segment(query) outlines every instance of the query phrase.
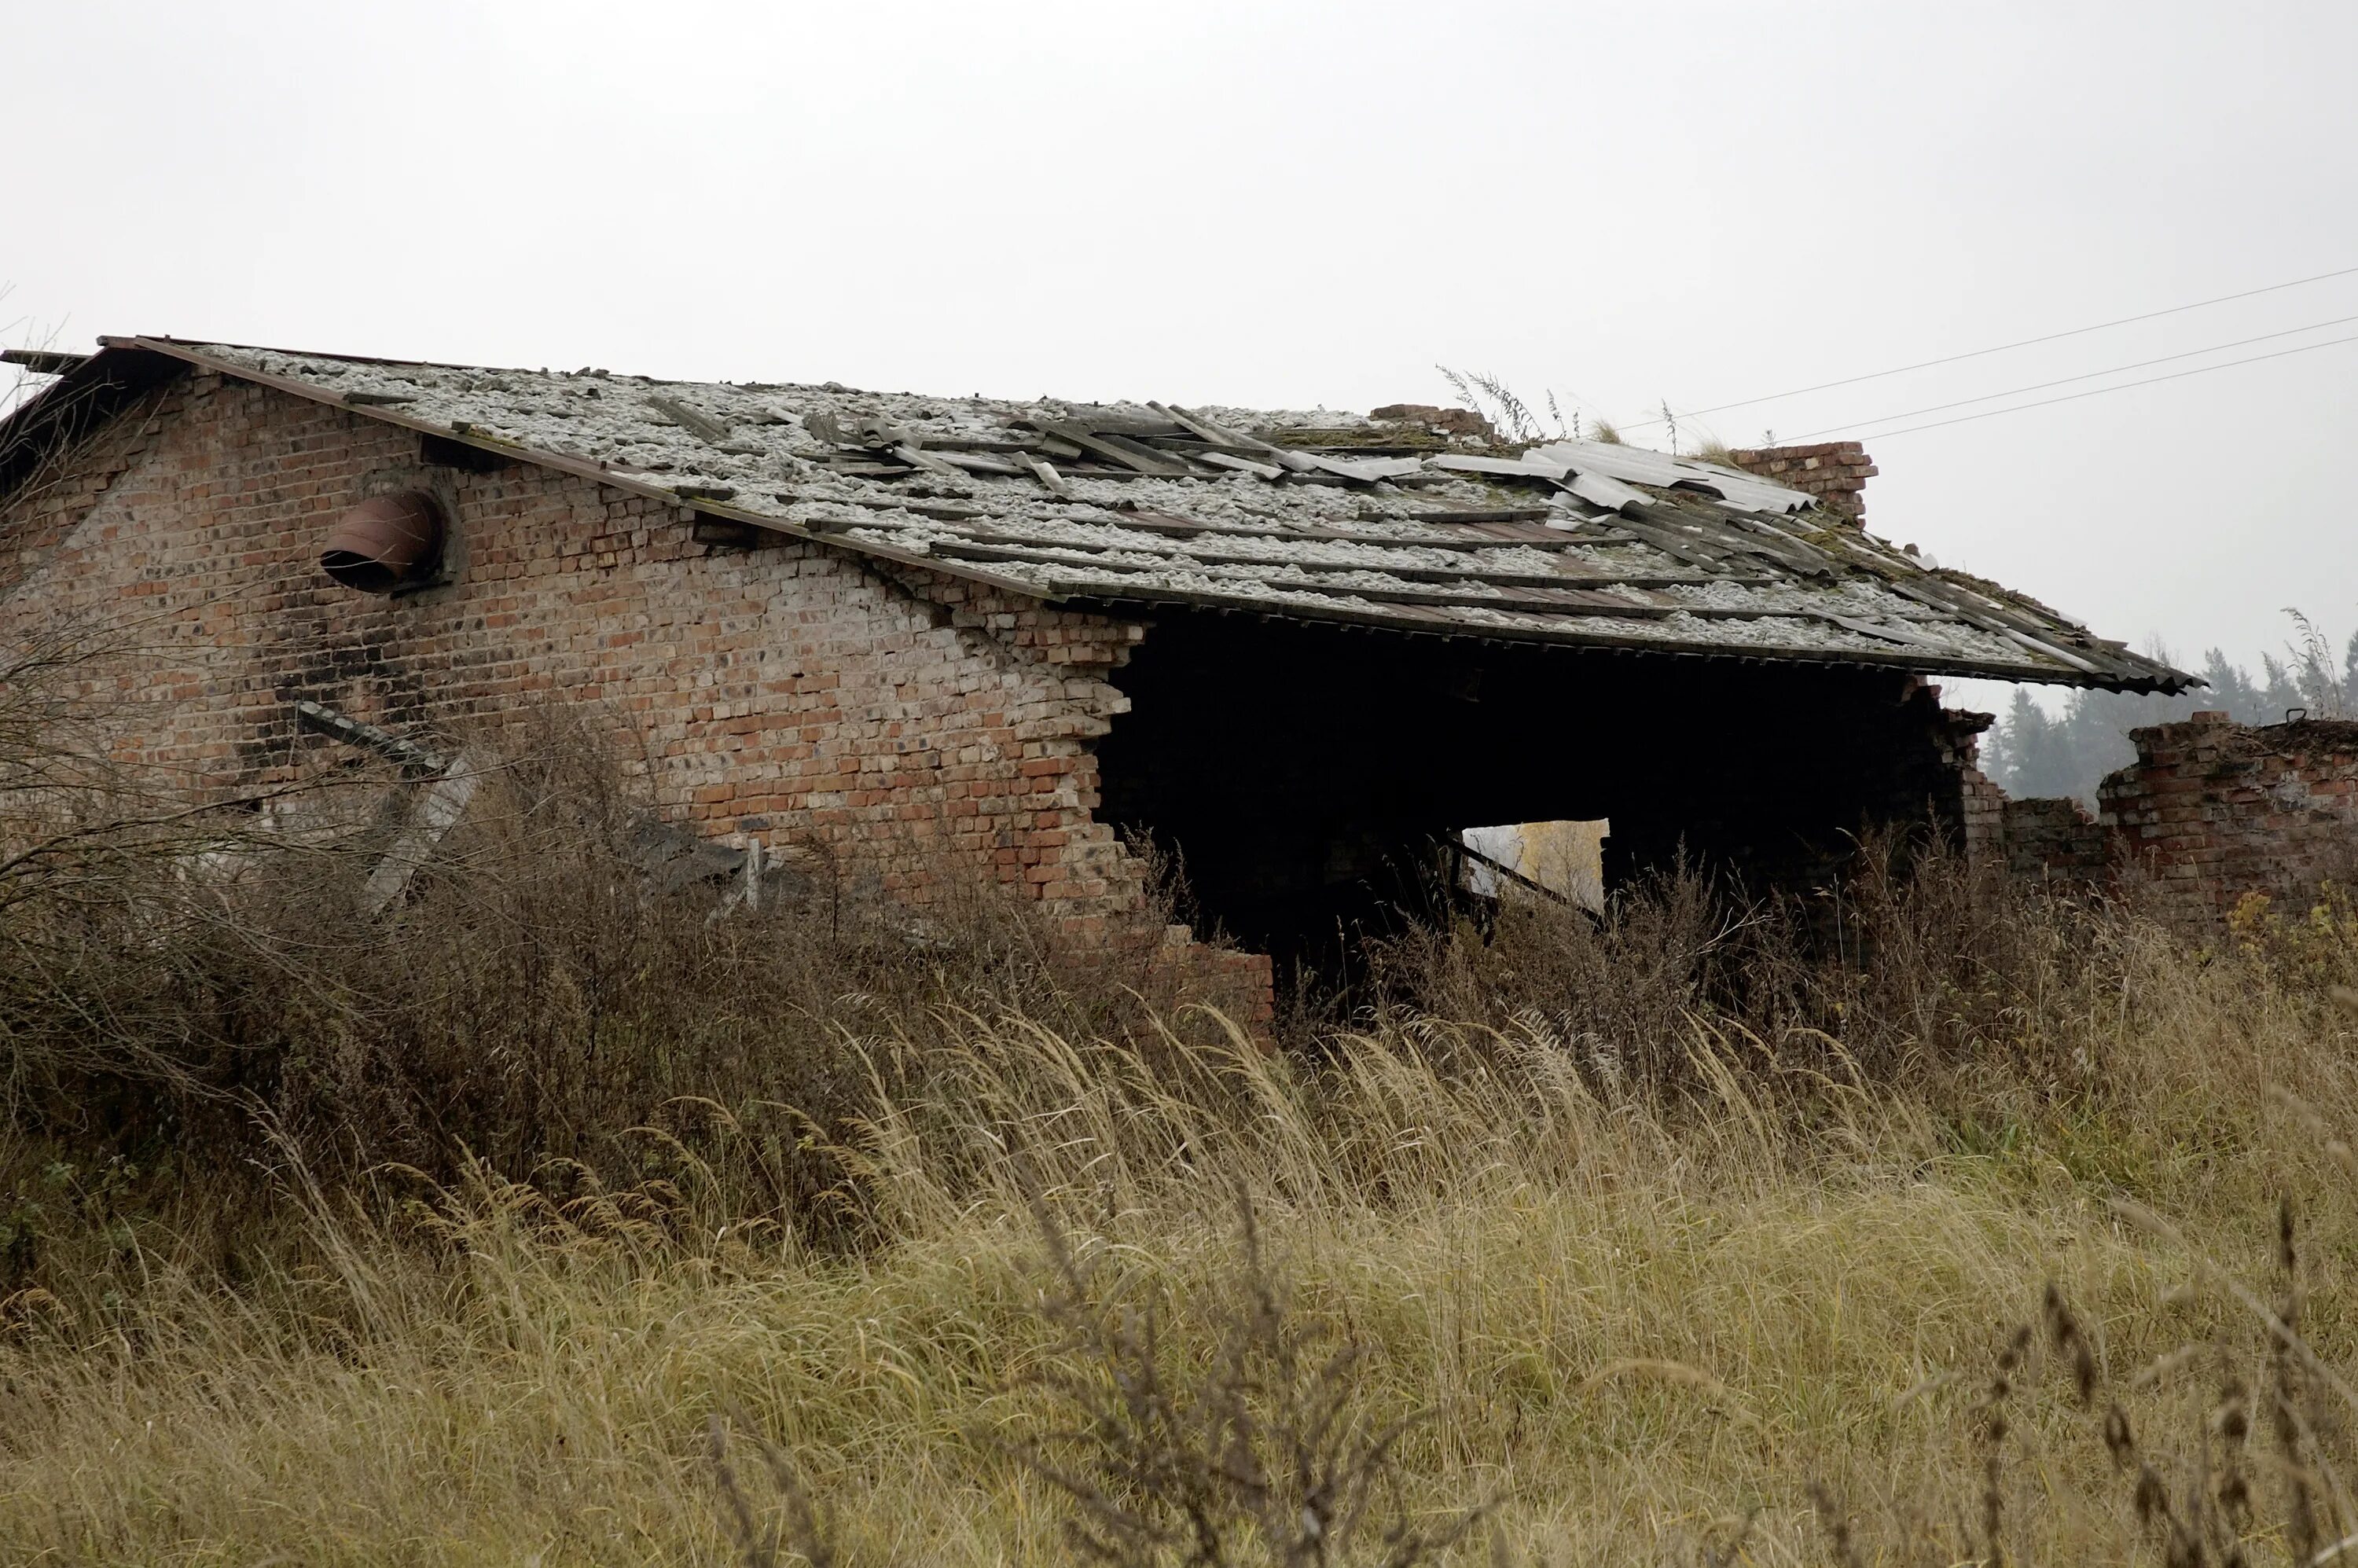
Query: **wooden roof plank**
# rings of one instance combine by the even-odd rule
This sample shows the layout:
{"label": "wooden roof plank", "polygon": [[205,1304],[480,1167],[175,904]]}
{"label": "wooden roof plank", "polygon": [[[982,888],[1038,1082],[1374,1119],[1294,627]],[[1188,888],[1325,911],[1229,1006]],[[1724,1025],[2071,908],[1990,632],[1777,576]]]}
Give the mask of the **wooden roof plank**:
{"label": "wooden roof plank", "polygon": [[[1312,570],[1379,572],[1410,580],[1442,582],[1468,581],[1504,587],[1537,589],[1656,588],[1713,586],[1759,588],[1776,587],[1779,579],[1765,577],[1735,578],[1710,574],[1559,569],[1545,573],[1487,568],[1478,564],[1452,568],[1404,565],[1378,557],[1357,561],[1273,561],[1268,557],[1198,548],[1182,548],[1163,557],[1176,564],[1271,567],[1293,565]],[[935,541],[936,550],[962,550],[968,547],[1026,551],[1137,552],[1141,546],[1116,541],[1082,543],[1048,535],[984,525],[957,541]]]}
{"label": "wooden roof plank", "polygon": [[1034,427],[1087,451],[1091,451],[1130,470],[1159,478],[1186,477],[1194,471],[1184,460],[1173,455],[1159,453],[1138,443],[1117,437],[1099,437],[1080,423],[1038,416],[1030,420]]}

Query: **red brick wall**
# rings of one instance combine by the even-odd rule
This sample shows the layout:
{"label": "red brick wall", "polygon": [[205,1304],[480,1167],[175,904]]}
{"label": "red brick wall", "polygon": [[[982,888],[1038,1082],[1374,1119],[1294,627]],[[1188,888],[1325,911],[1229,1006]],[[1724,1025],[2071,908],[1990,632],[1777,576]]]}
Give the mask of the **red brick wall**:
{"label": "red brick wall", "polygon": [[1863,521],[1865,481],[1878,472],[1859,441],[1843,441],[1733,451],[1726,455],[1736,467],[1818,497],[1827,508],[1855,522]]}
{"label": "red brick wall", "polygon": [[1942,707],[1939,685],[1912,679],[1910,698],[1930,730],[1933,761],[1928,789],[1924,777],[1909,776],[1910,790],[1893,801],[1890,820],[1904,822],[1925,817],[1928,805],[1930,820],[1971,857],[1996,842],[2004,793],[1978,769],[1978,739],[1995,720],[1995,715]]}
{"label": "red brick wall", "polygon": [[2323,879],[2346,881],[2358,867],[2358,722],[2320,719],[2251,728],[2207,715],[2191,720],[2132,730],[2139,761],[2104,779],[2098,789],[2102,817],[2133,861],[2151,875],[2166,913],[2190,928],[2215,922],[2248,892],[2297,901],[2311,897]]}
{"label": "red brick wall", "polygon": [[1963,852],[1969,860],[2005,854],[2006,800],[2002,790],[1977,768],[1977,755],[1960,767]]}
{"label": "red brick wall", "polygon": [[[17,642],[62,625],[108,625],[138,649],[91,671],[87,692],[120,710],[124,760],[172,769],[217,788],[297,778],[336,754],[330,742],[296,730],[294,703],[305,697],[407,733],[495,729],[545,708],[591,706],[626,736],[622,755],[664,815],[708,834],[808,846],[878,869],[889,892],[922,903],[929,867],[970,855],[1090,926],[1141,912],[1140,868],[1091,816],[1099,790],[1091,742],[1127,702],[1103,677],[1145,633],[1142,623],[1055,611],[924,570],[876,570],[842,553],[795,542],[746,549],[696,542],[689,510],[522,463],[483,474],[421,465],[418,437],[380,421],[209,373],[187,376],[89,440],[61,478],[21,493],[0,513],[0,633]],[[336,586],[317,565],[320,534],[364,495],[415,484],[456,503],[456,580],[395,600]]]}
{"label": "red brick wall", "polygon": [[2011,874],[2034,881],[2096,881],[2112,870],[2111,835],[2076,800],[2066,797],[2003,799],[1997,847]]}
{"label": "red brick wall", "polygon": [[173,384],[137,401],[132,408],[68,453],[38,466],[0,514],[0,595],[16,588],[26,570],[70,533],[127,470],[145,458],[186,403],[182,388]]}

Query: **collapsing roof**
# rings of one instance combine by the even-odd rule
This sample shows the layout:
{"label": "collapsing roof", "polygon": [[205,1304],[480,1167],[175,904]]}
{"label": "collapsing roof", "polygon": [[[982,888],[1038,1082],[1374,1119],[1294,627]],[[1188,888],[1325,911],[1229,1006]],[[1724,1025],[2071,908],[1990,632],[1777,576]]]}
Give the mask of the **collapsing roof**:
{"label": "collapsing roof", "polygon": [[1753,660],[1874,666],[2136,690],[2176,689],[2197,683],[2025,597],[1959,572],[1935,569],[1822,506],[1812,496],[1728,468],[1629,447],[1573,440],[1496,445],[1420,422],[1384,423],[1356,416],[881,395],[826,386],[679,383],[583,372],[488,370],[144,338],[116,340],[39,401],[60,395],[108,362],[162,355],[464,443],[680,502],[747,530],[796,536],[1076,607],[1202,606],[1441,635]]}

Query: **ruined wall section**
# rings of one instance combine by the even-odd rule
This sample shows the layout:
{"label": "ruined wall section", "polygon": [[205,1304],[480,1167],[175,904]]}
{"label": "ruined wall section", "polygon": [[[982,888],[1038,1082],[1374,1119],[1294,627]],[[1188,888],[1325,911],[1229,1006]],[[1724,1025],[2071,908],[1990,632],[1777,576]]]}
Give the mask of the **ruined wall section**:
{"label": "ruined wall section", "polygon": [[1911,680],[1908,699],[1924,725],[1930,740],[1931,757],[1915,782],[1921,798],[1902,797],[1893,803],[1896,821],[1925,814],[1950,839],[1970,855],[1976,845],[1989,841],[1997,830],[1993,823],[2001,809],[2002,793],[1978,768],[1978,739],[1995,721],[1995,714],[1943,708],[1940,685]]}
{"label": "ruined wall section", "polygon": [[[330,742],[297,731],[293,704],[305,697],[404,732],[482,731],[557,708],[611,713],[628,739],[624,760],[665,815],[709,835],[818,844],[848,863],[880,866],[886,890],[921,900],[944,854],[976,857],[1086,924],[1138,910],[1140,870],[1092,816],[1099,787],[1090,742],[1126,703],[1104,678],[1144,633],[1139,623],[1055,611],[919,570],[886,578],[842,554],[803,543],[733,549],[697,542],[687,509],[521,463],[481,473],[422,464],[418,437],[383,422],[208,373],[177,382],[165,400],[92,438],[70,484],[29,492],[0,516],[13,582],[0,606],[0,631],[16,643],[69,625],[115,628],[120,651],[78,673],[84,695],[118,714],[123,759],[221,789],[295,778],[331,757]],[[457,580],[400,599],[362,595],[330,582],[317,565],[320,534],[364,496],[416,484],[456,502]]]}
{"label": "ruined wall section", "polygon": [[1959,769],[1962,826],[1961,842],[1967,860],[2004,854],[2006,799],[2002,789],[1978,769],[1977,750]]}
{"label": "ruined wall section", "polygon": [[2066,796],[2003,800],[1999,836],[1993,848],[2012,876],[2035,881],[2100,882],[2113,869],[2112,834],[2076,800]]}
{"label": "ruined wall section", "polygon": [[2141,881],[2140,898],[2166,922],[2192,935],[2209,933],[2248,894],[2305,903],[2329,881],[2347,886],[2358,880],[2358,721],[2318,719],[2250,728],[2210,711],[2180,722],[2131,730],[2137,761],[2102,781],[2096,816],[2069,798],[2005,800],[1996,849],[2013,876],[2034,881],[2109,885],[2124,875]]}
{"label": "ruined wall section", "polygon": [[2203,713],[2185,721],[2131,730],[2138,762],[2106,777],[2098,787],[2101,816],[2125,859],[2149,876],[2165,917],[2190,929],[2222,919],[2245,894],[2261,893],[2280,901],[2312,898],[2322,881],[2347,882],[2358,870],[2358,721],[2306,720],[2260,727],[2235,725],[2222,714]]}

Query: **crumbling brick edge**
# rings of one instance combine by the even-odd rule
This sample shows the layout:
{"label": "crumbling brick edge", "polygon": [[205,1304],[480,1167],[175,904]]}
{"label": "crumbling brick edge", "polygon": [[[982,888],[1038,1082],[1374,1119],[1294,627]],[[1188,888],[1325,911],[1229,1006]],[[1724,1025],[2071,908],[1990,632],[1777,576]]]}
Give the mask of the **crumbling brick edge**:
{"label": "crumbling brick edge", "polygon": [[2172,926],[2193,933],[2215,929],[2246,897],[2256,894],[2279,902],[2310,900],[2328,881],[2346,881],[2358,869],[2358,720],[2301,719],[2267,726],[2239,725],[2221,712],[2198,712],[2187,719],[2129,731],[2137,760],[2102,780],[2094,816],[2074,799],[2002,799],[2000,825],[1984,847],[2002,854],[2009,872],[2021,877],[2103,886],[2131,871],[2145,879],[2151,905]]}

